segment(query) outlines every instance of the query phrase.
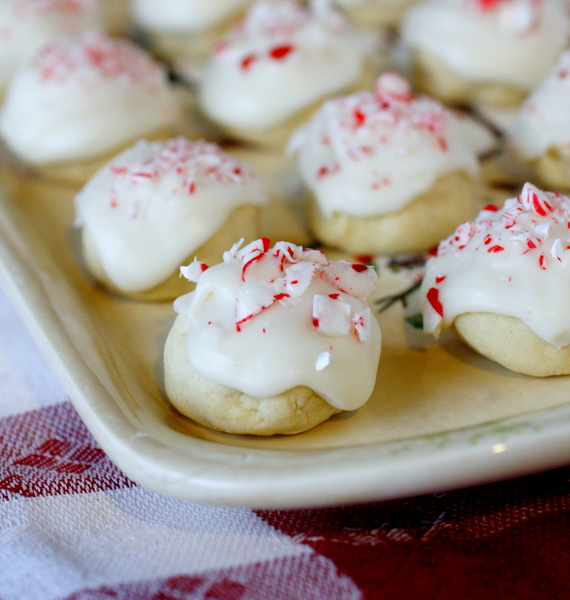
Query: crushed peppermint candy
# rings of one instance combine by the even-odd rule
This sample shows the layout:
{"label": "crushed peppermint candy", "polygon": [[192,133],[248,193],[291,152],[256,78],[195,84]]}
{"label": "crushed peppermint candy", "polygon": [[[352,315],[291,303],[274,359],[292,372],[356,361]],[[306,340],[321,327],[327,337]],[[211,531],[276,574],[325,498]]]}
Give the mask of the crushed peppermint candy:
{"label": "crushed peppermint candy", "polygon": [[166,84],[166,76],[164,68],[139,46],[124,38],[114,38],[99,30],[90,30],[77,37],[66,37],[55,40],[42,47],[31,63],[34,68],[39,71],[43,81],[61,84],[65,84],[71,81],[91,81],[95,79],[112,79],[140,85],[150,93],[158,93]]}
{"label": "crushed peppermint candy", "polygon": [[[213,53],[218,54],[230,50],[235,43],[243,39],[265,39],[269,41],[280,40],[288,40],[314,20],[319,20],[329,26],[334,26],[340,29],[345,26],[345,22],[338,12],[332,9],[332,3],[326,0],[310,0],[306,8],[293,0],[282,0],[278,2],[263,1],[255,3],[243,19],[236,24],[231,32],[214,46]],[[273,58],[280,59],[291,51],[286,42],[274,46]]]}
{"label": "crushed peppermint candy", "polygon": [[[256,316],[277,303],[287,305],[307,292],[313,280],[321,280],[333,291],[327,294],[313,293],[311,313],[307,315],[307,319],[319,334],[332,337],[349,335],[352,331],[360,342],[364,342],[370,338],[371,311],[363,304],[376,288],[378,278],[374,269],[370,266],[352,263],[348,261],[328,261],[321,251],[306,248],[282,241],[271,247],[268,238],[262,238],[254,241],[242,248],[243,240],[234,245],[231,250],[224,253],[223,262],[241,260],[241,283],[235,299],[235,331],[241,331],[243,326]],[[181,269],[181,273],[191,281],[199,283],[200,278],[208,267],[203,262],[196,261]],[[354,299],[359,300],[359,310],[355,310]]]}
{"label": "crushed peppermint candy", "polygon": [[[107,166],[113,175],[113,193],[130,186],[155,182],[168,175],[176,174],[172,192],[191,197],[200,190],[202,185],[213,185],[226,186],[243,185],[259,178],[249,166],[223,151],[217,144],[206,142],[202,140],[190,141],[182,137],[178,137],[167,140],[150,143],[140,141],[141,153],[136,159],[119,157]],[[148,145],[148,151],[142,151]]]}
{"label": "crushed peppermint candy", "polygon": [[[215,44],[212,51],[213,56],[227,55],[238,60],[242,72],[247,73],[263,59],[280,62],[286,62],[298,54],[297,37],[310,27],[323,28],[335,35],[346,31],[347,23],[340,13],[332,8],[332,3],[328,0],[311,0],[306,7],[293,0],[282,0],[278,2],[263,1],[255,3],[243,19],[236,24],[229,34]],[[244,54],[242,48],[249,48]]]}
{"label": "crushed peppermint candy", "polygon": [[[414,131],[425,132],[433,141],[433,146],[444,154],[450,149],[444,129],[453,117],[448,109],[435,100],[425,97],[413,97],[409,82],[399,74],[389,72],[384,74],[377,80],[374,91],[363,91],[347,96],[340,96],[327,101],[313,119],[295,133],[290,141],[288,149],[290,153],[300,151],[309,140],[319,146],[332,149],[340,162],[322,164],[315,173],[315,178],[320,179],[340,171],[342,161],[358,162],[375,154],[377,149],[391,144],[404,133]],[[389,179],[384,178],[375,185],[390,185]]]}
{"label": "crushed peppermint candy", "polygon": [[321,371],[327,367],[332,363],[334,359],[332,357],[330,352],[322,352],[317,358],[315,365],[315,371]]}
{"label": "crushed peppermint candy", "polygon": [[[468,247],[473,251],[499,252],[507,249],[522,254],[527,254],[539,248],[548,239],[552,225],[562,225],[567,231],[567,224],[570,220],[570,198],[561,195],[557,192],[549,192],[540,190],[535,186],[527,182],[524,186],[520,195],[506,201],[502,209],[492,205],[482,210],[475,221],[462,223],[453,234],[438,245],[437,256],[443,256],[450,252],[461,251]],[[560,240],[560,246],[564,243],[566,247],[570,241],[570,230],[563,240]]]}
{"label": "crushed peppermint candy", "polygon": [[[465,272],[465,262],[460,258],[467,253],[466,259],[473,268],[474,263],[485,265],[484,272],[500,274],[502,280],[512,282],[516,274],[517,257],[523,257],[527,268],[525,277],[536,276],[562,264],[570,264],[570,198],[555,192],[542,191],[527,181],[519,196],[506,200],[502,208],[492,205],[485,207],[474,221],[461,224],[453,234],[439,244],[436,254],[428,259],[424,289],[425,300],[424,323],[427,331],[437,331],[443,321],[453,317],[446,314],[446,303],[442,299],[442,290],[450,289],[450,273]],[[478,262],[488,255],[487,262]]]}

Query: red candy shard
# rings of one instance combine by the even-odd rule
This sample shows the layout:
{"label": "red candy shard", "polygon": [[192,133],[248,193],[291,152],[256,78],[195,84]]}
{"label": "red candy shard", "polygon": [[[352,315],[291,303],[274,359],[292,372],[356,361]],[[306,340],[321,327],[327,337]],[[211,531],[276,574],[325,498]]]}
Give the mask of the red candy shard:
{"label": "red candy shard", "polygon": [[443,318],[443,307],[439,299],[439,289],[431,287],[428,291],[426,296],[428,301],[435,311]]}
{"label": "red candy shard", "polygon": [[272,49],[269,53],[270,57],[274,59],[279,60],[283,59],[293,51],[293,46],[289,44],[289,45],[278,46]]}

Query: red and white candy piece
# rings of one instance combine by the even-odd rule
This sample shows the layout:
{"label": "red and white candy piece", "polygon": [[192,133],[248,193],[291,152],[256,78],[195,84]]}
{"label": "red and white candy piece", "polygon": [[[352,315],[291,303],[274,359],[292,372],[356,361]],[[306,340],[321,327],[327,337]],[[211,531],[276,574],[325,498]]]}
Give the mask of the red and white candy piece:
{"label": "red and white candy piece", "polygon": [[[261,238],[240,249],[243,240],[224,253],[224,261],[240,260],[242,267],[242,282],[237,291],[235,315],[236,330],[240,332],[243,325],[265,310],[277,303],[287,304],[309,292],[310,285],[318,277],[336,290],[329,294],[314,294],[312,302],[312,313],[306,316],[320,334],[330,336],[347,336],[353,329],[358,340],[364,342],[369,338],[371,313],[367,308],[355,312],[348,300],[349,295],[363,303],[376,288],[378,278],[374,269],[369,266],[342,261],[327,262],[324,253],[285,242],[279,242],[271,249],[269,239]],[[203,262],[195,261],[188,266],[181,268],[181,273],[190,280],[197,282],[207,267]]]}

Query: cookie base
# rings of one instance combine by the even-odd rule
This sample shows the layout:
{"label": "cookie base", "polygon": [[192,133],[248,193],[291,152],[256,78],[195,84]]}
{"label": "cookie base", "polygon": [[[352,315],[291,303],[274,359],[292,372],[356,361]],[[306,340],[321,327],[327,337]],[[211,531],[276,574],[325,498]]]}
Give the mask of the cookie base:
{"label": "cookie base", "polygon": [[164,355],[165,386],[168,397],[177,410],[202,425],[215,430],[235,434],[248,434],[266,436],[277,434],[294,434],[309,430],[340,411],[329,404],[312,390],[305,386],[298,386],[278,395],[267,398],[256,398],[229,387],[211,381],[195,372],[187,358],[186,343],[187,318],[180,314],[176,319],[166,341]]}
{"label": "cookie base", "polygon": [[528,92],[508,85],[492,82],[466,80],[447,67],[442,61],[423,51],[417,49],[413,54],[412,79],[415,85],[424,92],[441,100],[446,103],[455,104],[461,104],[477,102],[496,107],[514,107],[520,105],[526,97]]}
{"label": "cookie base", "polygon": [[555,148],[550,148],[546,153],[534,161],[531,166],[535,171],[540,179],[544,182],[545,186],[558,191],[570,191],[570,158],[563,155],[560,151]]}
{"label": "cookie base", "polygon": [[465,313],[455,318],[452,328],[461,340],[478,353],[514,372],[537,377],[544,377],[570,374],[570,346],[557,348],[546,342],[539,337],[522,321],[518,318],[490,313]]}
{"label": "cookie base", "polygon": [[342,249],[353,254],[391,254],[421,252],[434,246],[453,232],[460,223],[475,217],[480,208],[477,202],[480,190],[478,182],[462,171],[448,174],[437,180],[430,190],[420,195],[409,204],[399,211],[381,216],[361,218],[343,213],[335,213],[330,217],[323,215],[314,201],[309,201],[309,222],[310,228],[317,239],[326,245]]}

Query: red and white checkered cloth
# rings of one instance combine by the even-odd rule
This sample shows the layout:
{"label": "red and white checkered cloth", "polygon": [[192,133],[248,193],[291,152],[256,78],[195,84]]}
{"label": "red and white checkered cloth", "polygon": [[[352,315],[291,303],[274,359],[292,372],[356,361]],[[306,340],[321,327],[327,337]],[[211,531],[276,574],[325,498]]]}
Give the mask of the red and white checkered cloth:
{"label": "red and white checkered cloth", "polygon": [[166,498],[135,485],[111,463],[88,432],[41,356],[5,296],[0,292],[0,600],[207,600],[396,600],[543,599],[570,598],[570,468],[514,481],[434,496],[347,507],[289,511],[257,511],[200,505]]}

